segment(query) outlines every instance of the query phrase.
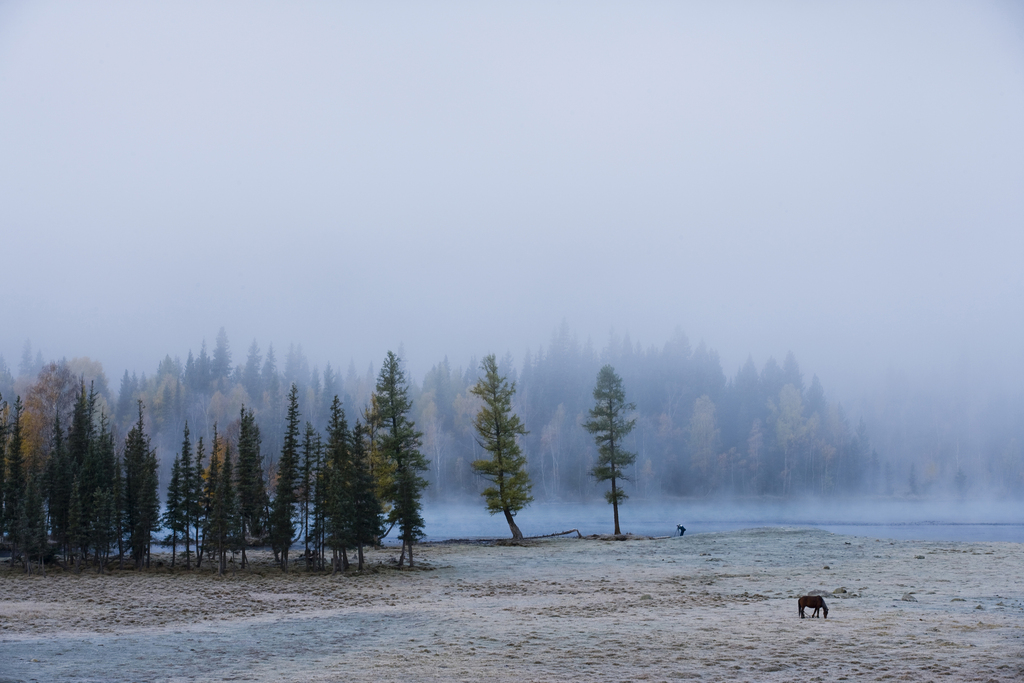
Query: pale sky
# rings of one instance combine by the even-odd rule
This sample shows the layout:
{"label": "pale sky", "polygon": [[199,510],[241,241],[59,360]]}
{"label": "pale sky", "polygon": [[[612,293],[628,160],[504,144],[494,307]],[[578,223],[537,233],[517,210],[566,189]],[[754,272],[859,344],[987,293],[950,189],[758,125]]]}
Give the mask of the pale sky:
{"label": "pale sky", "polygon": [[49,357],[90,356],[103,362],[113,383],[124,369],[152,372],[164,354],[184,356],[225,326],[238,363],[253,339],[282,351],[300,342],[313,363],[365,367],[402,343],[416,377],[446,355],[458,366],[473,356],[545,346],[561,321],[600,348],[613,328],[646,345],[662,345],[677,328],[719,350],[728,376],[752,353],[756,362],[794,350],[803,368],[842,394],[893,366],[929,372],[966,358],[983,373],[1021,384],[1024,365],[1024,10],[1010,2],[859,2],[128,3],[0,3],[0,310],[0,351],[14,367],[28,338]]}

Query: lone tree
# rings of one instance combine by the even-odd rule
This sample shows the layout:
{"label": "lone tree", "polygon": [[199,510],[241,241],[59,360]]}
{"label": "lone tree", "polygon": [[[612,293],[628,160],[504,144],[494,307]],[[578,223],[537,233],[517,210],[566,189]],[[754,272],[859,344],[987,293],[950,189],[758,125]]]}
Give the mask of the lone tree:
{"label": "lone tree", "polygon": [[598,448],[598,460],[591,472],[599,482],[611,481],[611,490],[605,493],[606,500],[613,505],[614,517],[614,534],[620,534],[618,506],[627,496],[618,485],[619,480],[629,481],[623,469],[635,462],[636,454],[623,450],[622,440],[635,427],[635,419],[627,420],[624,413],[635,409],[635,404],[625,402],[625,396],[621,378],[616,373],[611,365],[605,365],[599,372],[593,394],[596,404],[590,411],[591,419],[584,424],[584,428],[593,435]]}
{"label": "lone tree", "polygon": [[512,412],[512,398],[515,393],[515,383],[509,383],[506,377],[499,375],[495,356],[491,354],[484,358],[481,367],[485,374],[470,391],[485,403],[476,416],[474,424],[479,436],[478,443],[492,457],[473,461],[472,468],[493,483],[483,491],[488,512],[492,514],[503,513],[511,531],[513,539],[522,539],[523,535],[514,520],[515,515],[534,499],[529,494],[532,486],[525,468],[527,459],[522,454],[516,437],[528,434],[518,416]]}
{"label": "lone tree", "polygon": [[401,568],[407,549],[409,554],[409,566],[413,566],[413,545],[423,534],[423,525],[421,495],[428,482],[419,474],[427,469],[428,461],[420,451],[422,433],[415,430],[415,423],[408,418],[413,403],[408,396],[407,381],[400,365],[400,359],[389,350],[377,379],[375,395],[380,419],[379,446],[381,454],[392,470],[392,478],[386,493],[392,505],[389,518],[398,525],[403,545],[399,561]]}

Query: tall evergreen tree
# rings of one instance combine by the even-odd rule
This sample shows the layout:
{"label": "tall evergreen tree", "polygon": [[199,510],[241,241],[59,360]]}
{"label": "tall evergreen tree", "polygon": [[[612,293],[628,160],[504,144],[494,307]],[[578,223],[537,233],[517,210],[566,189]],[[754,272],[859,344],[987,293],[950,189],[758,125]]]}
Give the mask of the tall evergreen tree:
{"label": "tall evergreen tree", "polygon": [[231,371],[231,355],[227,336],[224,328],[221,327],[218,333],[211,363],[211,376],[213,381],[217,382],[228,377]]}
{"label": "tall evergreen tree", "polygon": [[175,568],[177,547],[183,535],[183,530],[187,529],[184,512],[184,499],[182,489],[182,475],[181,458],[180,454],[173,460],[171,477],[168,486],[162,520],[163,527],[169,531],[168,535],[164,538],[163,543],[172,547],[172,555],[171,568]]}
{"label": "tall evergreen tree", "polygon": [[611,365],[606,365],[599,371],[593,395],[596,404],[590,411],[590,418],[583,427],[593,435],[598,447],[598,460],[591,473],[599,481],[611,481],[611,488],[604,496],[613,507],[614,517],[614,534],[620,534],[618,506],[627,496],[618,485],[618,481],[629,480],[623,470],[635,461],[636,455],[625,450],[623,442],[625,436],[631,432],[635,425],[635,419],[626,419],[626,413],[635,409],[635,404],[625,402],[625,395],[621,378],[616,373]]}
{"label": "tall evergreen tree", "polygon": [[[216,546],[218,561],[218,574],[223,576],[227,567],[227,553],[233,551],[238,541],[238,511],[230,449],[226,442],[222,448],[215,446],[214,453],[211,457],[211,480],[216,485],[212,497],[209,523],[211,540]],[[219,461],[219,469],[214,477],[214,469]],[[223,449],[223,456],[218,458],[216,453]]]}
{"label": "tall evergreen tree", "polygon": [[194,475],[193,482],[195,488],[193,492],[194,512],[192,519],[193,531],[196,550],[196,570],[201,569],[203,559],[207,552],[206,535],[209,506],[209,479],[210,468],[205,465],[206,459],[204,439],[201,435],[197,442],[195,458],[193,466]]}
{"label": "tall evergreen tree", "polygon": [[217,496],[220,486],[219,479],[222,467],[223,452],[223,444],[221,440],[215,422],[209,465],[207,469],[203,491],[203,552],[207,557],[218,556],[219,549],[215,526],[214,511]]}
{"label": "tall evergreen tree", "polygon": [[316,544],[311,523],[314,499],[315,475],[322,446],[320,438],[311,422],[306,422],[302,450],[302,461],[299,470],[299,480],[297,490],[301,513],[302,534],[305,546],[305,566],[308,571],[313,569],[313,555],[316,550]]}
{"label": "tall evergreen tree", "polygon": [[198,476],[202,469],[196,467],[193,458],[189,427],[186,420],[183,431],[183,439],[178,458],[180,465],[180,515],[184,533],[185,550],[184,554],[186,569],[191,569],[192,549],[192,541],[195,540],[195,547],[198,552],[198,536],[193,534],[193,530],[198,528],[198,519],[200,515],[200,502],[201,480]]}
{"label": "tall evergreen tree", "polygon": [[242,383],[251,401],[257,405],[261,403],[263,394],[261,374],[261,366],[262,356],[258,343],[254,339],[248,351],[247,358],[242,373]]}
{"label": "tall evergreen tree", "polygon": [[356,545],[358,556],[358,568],[360,572],[364,567],[364,546],[373,545],[383,532],[383,509],[377,494],[377,489],[371,469],[371,460],[367,445],[369,443],[368,428],[358,422],[353,432],[351,455],[351,478],[349,482],[352,510],[352,520],[349,541]]}
{"label": "tall evergreen tree", "polygon": [[139,400],[138,420],[126,437],[124,451],[124,507],[127,526],[129,548],[137,569],[142,569],[148,562],[153,533],[157,528],[159,521],[159,506],[157,468],[156,456],[144,427],[143,406]]}
{"label": "tall evergreen tree", "polygon": [[428,462],[420,451],[422,433],[415,430],[415,423],[409,419],[412,403],[408,396],[408,385],[398,357],[389,350],[379,374],[376,386],[376,394],[381,424],[380,451],[393,468],[393,480],[389,497],[393,506],[390,514],[398,526],[403,545],[399,561],[400,567],[408,550],[410,566],[413,566],[413,545],[423,534],[423,524],[421,495],[428,482],[419,474],[427,470]]}
{"label": "tall evergreen tree", "polygon": [[243,541],[242,552],[242,567],[246,566],[245,542],[248,537],[261,538],[265,535],[266,513],[269,504],[265,481],[263,475],[260,431],[252,409],[247,409],[243,405],[241,409],[238,443],[237,489],[239,498],[240,532]]}
{"label": "tall evergreen tree", "polygon": [[47,540],[46,515],[42,490],[42,483],[38,474],[34,473],[28,473],[24,494],[19,502],[20,510],[18,517],[19,530],[18,535],[21,542],[25,573],[32,573],[32,558],[37,560],[40,573],[45,576],[45,556],[48,544]]}
{"label": "tall evergreen tree", "polygon": [[18,557],[18,551],[21,545],[20,533],[22,529],[21,521],[24,508],[22,502],[27,482],[23,446],[22,423],[23,405],[19,395],[15,401],[12,423],[7,448],[7,472],[4,497],[5,509],[5,523],[12,547],[12,559]]}
{"label": "tall evergreen tree", "polygon": [[472,462],[472,468],[492,483],[482,494],[485,498],[487,510],[491,514],[503,513],[514,539],[523,539],[523,534],[514,521],[514,516],[534,499],[530,495],[531,484],[526,468],[526,460],[517,440],[528,433],[517,414],[512,412],[512,398],[515,393],[515,382],[509,383],[506,377],[499,374],[495,354],[490,354],[480,363],[484,375],[470,391],[482,400],[483,404],[473,421],[478,435],[478,443],[491,457]]}
{"label": "tall evergreen tree", "polygon": [[111,486],[106,488],[96,488],[92,495],[94,510],[89,529],[90,533],[90,544],[94,549],[98,573],[104,573],[105,564],[109,558],[111,546],[115,541],[118,533],[117,508],[115,493],[115,488]]}
{"label": "tall evergreen tree", "polygon": [[71,552],[71,544],[69,534],[69,515],[72,484],[77,475],[77,468],[70,458],[58,412],[54,417],[54,425],[51,431],[50,454],[46,461],[42,484],[49,514],[52,531],[66,562],[70,560]]}
{"label": "tall evergreen tree", "polygon": [[0,396],[0,540],[2,540],[5,534],[5,521],[6,517],[5,510],[6,477],[7,463],[6,447],[9,433],[8,416],[9,411],[7,402],[3,400],[2,394]]}
{"label": "tall evergreen tree", "polygon": [[332,550],[332,567],[334,572],[346,568],[343,560],[339,568],[339,562],[346,548],[352,543],[351,534],[353,518],[352,476],[350,438],[344,412],[336,395],[332,403],[327,433],[325,490],[326,524],[328,532],[327,541]]}
{"label": "tall evergreen tree", "polygon": [[82,499],[79,477],[76,476],[72,483],[69,502],[68,525],[68,538],[76,573],[80,573],[82,561],[89,541],[88,524],[83,512]]}
{"label": "tall evergreen tree", "polygon": [[270,528],[272,546],[279,557],[282,570],[287,573],[289,550],[295,536],[294,508],[296,501],[296,484],[298,463],[299,431],[298,390],[293,383],[288,398],[287,424],[278,467],[274,501],[271,509]]}

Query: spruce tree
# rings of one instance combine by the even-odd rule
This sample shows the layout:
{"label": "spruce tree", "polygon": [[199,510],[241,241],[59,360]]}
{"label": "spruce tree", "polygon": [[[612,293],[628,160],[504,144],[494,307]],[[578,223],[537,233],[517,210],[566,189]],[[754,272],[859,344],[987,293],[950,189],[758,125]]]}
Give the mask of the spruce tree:
{"label": "spruce tree", "polygon": [[21,545],[22,517],[24,509],[22,502],[26,487],[26,476],[23,449],[22,422],[23,405],[19,396],[15,400],[13,420],[10,431],[10,437],[7,444],[7,474],[5,484],[5,522],[12,548],[12,560],[17,557]]}
{"label": "spruce tree", "polygon": [[245,543],[249,537],[262,538],[265,533],[265,511],[268,506],[266,485],[263,477],[262,458],[260,452],[261,440],[260,431],[252,410],[242,406],[241,411],[238,444],[237,488],[239,501],[240,525],[240,532],[242,539],[242,566],[246,567]]}
{"label": "spruce tree", "polygon": [[284,572],[288,572],[288,556],[290,547],[295,537],[294,508],[296,501],[295,487],[297,478],[299,426],[298,393],[296,385],[292,384],[288,399],[287,422],[280,459],[278,463],[277,480],[274,499],[270,517],[270,531],[272,547],[279,557],[281,567]]}
{"label": "spruce tree", "polygon": [[[230,450],[226,443],[221,449],[216,440],[210,466],[211,473],[210,480],[213,486],[209,526],[211,540],[216,546],[218,562],[218,574],[223,576],[227,565],[227,553],[237,545],[238,531],[238,513],[233,476]],[[217,453],[223,449],[223,454],[220,458]]]}
{"label": "spruce tree", "polygon": [[205,549],[205,539],[202,534],[205,524],[205,513],[206,509],[205,496],[205,476],[206,470],[204,466],[205,456],[204,440],[201,435],[197,443],[195,457],[192,468],[193,474],[191,480],[190,519],[195,547],[196,563],[196,569],[200,569]]}
{"label": "spruce tree", "polygon": [[147,564],[153,533],[159,524],[159,506],[156,452],[151,447],[149,438],[145,431],[142,402],[139,400],[138,419],[126,437],[124,451],[124,506],[130,553],[137,569],[141,569]]}
{"label": "spruce tree", "polygon": [[114,487],[96,488],[92,495],[94,508],[93,516],[90,526],[90,544],[94,549],[98,573],[102,574],[109,556],[112,545],[116,539],[118,531],[117,514],[117,508]]}
{"label": "spruce tree", "polygon": [[0,395],[0,541],[2,541],[5,534],[6,526],[5,519],[6,521],[5,507],[4,503],[6,490],[6,477],[7,461],[6,448],[9,430],[8,421],[8,404],[3,399],[2,395]]}
{"label": "spruce tree", "polygon": [[393,480],[388,494],[392,504],[391,517],[398,524],[403,546],[399,561],[400,567],[408,550],[410,567],[413,566],[413,545],[423,534],[423,525],[421,495],[428,482],[419,474],[427,470],[428,462],[420,451],[422,433],[415,430],[415,423],[409,419],[412,403],[408,396],[408,385],[398,357],[389,350],[379,374],[376,386],[376,394],[381,426],[380,449],[384,458],[393,467]]}
{"label": "spruce tree", "polygon": [[83,513],[82,498],[79,477],[75,477],[72,484],[69,503],[68,520],[68,538],[76,573],[80,573],[83,556],[88,545],[89,538],[87,521]]}
{"label": "spruce tree", "polygon": [[618,507],[627,496],[617,483],[629,479],[623,470],[635,461],[636,455],[625,450],[622,439],[635,427],[635,419],[626,419],[625,415],[628,411],[635,410],[635,404],[625,402],[625,395],[621,378],[616,373],[611,365],[606,365],[599,371],[593,395],[596,406],[590,410],[590,418],[583,427],[593,435],[598,448],[598,459],[591,473],[599,481],[611,481],[611,489],[605,495],[607,501],[613,506],[614,524],[614,534],[620,534]]}
{"label": "spruce tree", "polygon": [[[97,555],[95,559],[102,571],[102,564],[109,555],[110,545],[114,542],[117,525],[117,492],[119,468],[115,451],[114,436],[109,427],[109,421],[105,414],[101,413],[100,420],[100,429],[90,448],[87,460],[80,481],[80,492],[83,502],[83,519],[88,529],[88,547],[92,548]],[[102,547],[95,544],[102,543]]]}
{"label": "spruce tree", "polygon": [[530,495],[531,484],[526,468],[526,459],[522,453],[517,439],[528,433],[517,415],[512,412],[512,398],[515,393],[515,385],[499,374],[495,356],[491,354],[484,358],[480,368],[485,374],[470,391],[482,400],[483,404],[476,416],[474,423],[478,436],[477,442],[491,457],[472,462],[472,468],[493,484],[483,491],[488,512],[492,514],[503,513],[514,539],[522,539],[523,535],[514,520],[515,515],[534,499]]}
{"label": "spruce tree", "polygon": [[364,546],[375,544],[383,532],[383,509],[377,494],[376,484],[370,466],[371,459],[367,446],[369,442],[368,428],[358,422],[353,432],[351,455],[351,478],[349,482],[352,510],[352,520],[349,540],[356,545],[358,556],[358,568],[360,572],[364,567]]}
{"label": "spruce tree", "polygon": [[209,464],[206,470],[202,494],[203,524],[202,528],[203,548],[202,555],[208,558],[217,556],[218,549],[216,531],[214,527],[214,508],[219,487],[219,478],[221,471],[222,451],[223,447],[215,422]]}
{"label": "spruce tree", "polygon": [[347,567],[343,560],[340,566],[339,561],[344,555],[345,548],[352,545],[351,531],[354,514],[351,481],[352,468],[351,463],[350,437],[344,412],[339,399],[336,395],[331,405],[327,434],[325,461],[325,504],[327,539],[327,543],[332,550],[332,568],[334,573]]}
{"label": "spruce tree", "polygon": [[72,483],[77,473],[74,463],[70,460],[59,413],[54,416],[54,424],[51,432],[50,453],[45,466],[42,484],[50,519],[53,535],[66,562],[70,561],[71,549],[69,534],[69,516],[71,489]]}
{"label": "spruce tree", "polygon": [[[180,468],[180,515],[183,528],[185,547],[184,553],[186,570],[191,570],[193,530],[196,526],[195,521],[200,514],[199,505],[197,474],[193,459],[189,428],[187,420],[184,425],[181,449],[177,457]],[[195,546],[198,550],[198,541]]]}
{"label": "spruce tree", "polygon": [[[313,568],[312,555],[315,550],[315,539],[311,539],[312,530],[310,525],[314,490],[314,476],[318,454],[321,449],[320,439],[311,422],[307,421],[303,438],[301,467],[299,469],[298,496],[301,512],[302,535],[304,540],[305,550],[305,567],[308,572]],[[313,548],[311,549],[311,540],[313,540]]]}
{"label": "spruce tree", "polygon": [[25,573],[32,573],[32,558],[36,558],[41,575],[45,575],[45,556],[48,544],[47,539],[46,516],[42,491],[42,485],[39,475],[33,473],[28,475],[24,494],[19,502],[20,512],[18,516],[19,531],[17,536],[21,539],[22,553]]}
{"label": "spruce tree", "polygon": [[164,528],[169,531],[168,535],[164,538],[163,543],[172,547],[172,554],[171,569],[176,566],[176,552],[183,528],[187,528],[187,522],[183,524],[184,512],[182,489],[182,476],[181,459],[180,454],[173,460],[171,477],[168,486],[162,523]]}

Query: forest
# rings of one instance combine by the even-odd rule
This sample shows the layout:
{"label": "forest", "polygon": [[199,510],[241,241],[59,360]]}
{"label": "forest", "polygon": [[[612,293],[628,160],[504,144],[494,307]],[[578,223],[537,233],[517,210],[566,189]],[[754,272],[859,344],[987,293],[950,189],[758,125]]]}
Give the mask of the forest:
{"label": "forest", "polygon": [[[743,498],[982,496],[1016,497],[1024,493],[1024,455],[1021,448],[1022,403],[1019,397],[977,399],[954,394],[915,392],[896,377],[882,391],[858,404],[855,422],[841,403],[830,400],[816,375],[807,380],[792,352],[780,363],[770,357],[759,369],[750,358],[729,378],[716,352],[677,333],[661,347],[645,347],[614,335],[603,350],[579,341],[564,323],[545,346],[525,353],[519,364],[508,354],[496,361],[496,371],[512,386],[511,408],[523,425],[515,443],[523,455],[532,501],[594,501],[605,491],[594,475],[598,449],[586,427],[599,370],[610,365],[621,378],[633,426],[621,446],[634,456],[622,475],[622,496],[645,499],[665,496]],[[220,558],[238,535],[270,539],[282,476],[295,496],[282,514],[314,541],[321,564],[327,552],[329,516],[314,500],[318,486],[309,479],[313,470],[327,476],[327,452],[359,451],[370,470],[387,430],[374,434],[381,389],[379,371],[311,366],[299,345],[290,345],[280,360],[272,343],[264,350],[254,340],[237,363],[225,330],[220,330],[210,351],[204,341],[184,358],[165,356],[151,373],[124,373],[115,392],[99,362],[85,358],[46,360],[27,343],[16,373],[0,357],[0,487],[5,537],[10,541],[15,517],[29,536],[67,539],[75,515],[91,515],[94,545],[141,561],[147,551],[131,548],[133,516],[143,515],[146,527],[192,545],[206,532],[174,517],[185,489],[213,505],[217,478],[225,470],[235,498],[247,491],[249,530],[220,536]],[[402,408],[418,459],[411,475],[425,501],[479,500],[488,483],[475,465],[485,454],[475,422],[483,404],[474,387],[483,375],[477,358],[457,367],[443,358],[417,382],[405,377],[398,350],[392,370],[401,373],[405,404]],[[335,542],[330,563],[387,530],[388,516],[366,521],[358,543]],[[384,513],[394,508],[379,483],[364,486],[378,497],[364,503]],[[141,501],[114,503],[131,489],[129,478],[146,478]],[[81,477],[57,482],[69,462],[75,462]],[[287,556],[289,544],[278,540],[274,550]],[[403,538],[412,542],[421,530],[414,525]]]}

